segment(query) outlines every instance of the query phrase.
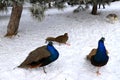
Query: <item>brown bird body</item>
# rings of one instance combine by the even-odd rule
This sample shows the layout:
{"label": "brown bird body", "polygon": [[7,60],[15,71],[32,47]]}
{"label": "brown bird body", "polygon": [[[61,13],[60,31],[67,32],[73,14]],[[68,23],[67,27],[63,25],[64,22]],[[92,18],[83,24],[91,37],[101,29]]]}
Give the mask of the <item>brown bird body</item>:
{"label": "brown bird body", "polygon": [[58,44],[64,43],[65,45],[68,39],[68,33],[64,33],[66,34],[55,37],[50,37],[46,38],[46,42],[49,41],[54,41],[60,43]]}
{"label": "brown bird body", "polygon": [[106,20],[110,23],[116,23],[114,22],[118,21],[118,16],[116,14],[112,13],[113,14],[109,14],[106,16]]}
{"label": "brown bird body", "polygon": [[[38,66],[42,66],[43,64],[36,63],[38,62],[38,61],[46,58],[50,56],[50,54],[47,50],[47,47],[45,46],[41,46],[43,47],[40,47],[31,52],[30,53],[23,63],[22,63],[17,67],[24,68],[33,68]],[[35,64],[34,65],[34,63],[35,63]]]}

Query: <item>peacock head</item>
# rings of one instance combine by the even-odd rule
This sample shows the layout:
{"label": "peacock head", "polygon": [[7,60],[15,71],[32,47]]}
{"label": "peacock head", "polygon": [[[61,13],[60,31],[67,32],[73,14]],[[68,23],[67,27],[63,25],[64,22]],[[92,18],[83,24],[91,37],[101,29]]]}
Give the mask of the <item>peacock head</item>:
{"label": "peacock head", "polygon": [[50,41],[48,44],[50,46],[54,45],[52,44],[54,43]]}
{"label": "peacock head", "polygon": [[102,37],[101,38],[98,42],[98,47],[99,49],[103,49],[105,47],[104,44],[105,39],[106,38]]}
{"label": "peacock head", "polygon": [[105,38],[104,37],[100,37],[102,38],[98,41],[102,42],[100,41],[104,42],[105,40]]}

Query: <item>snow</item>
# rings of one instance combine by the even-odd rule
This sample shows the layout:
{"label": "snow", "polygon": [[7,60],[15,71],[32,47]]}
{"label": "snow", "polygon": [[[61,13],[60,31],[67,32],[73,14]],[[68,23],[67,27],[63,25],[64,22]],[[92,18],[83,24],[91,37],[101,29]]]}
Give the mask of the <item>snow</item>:
{"label": "snow", "polygon": [[[117,21],[113,24],[107,22],[106,20],[106,16],[111,13],[114,13],[118,15],[118,17],[120,16],[119,11],[120,10],[119,6],[120,2],[113,2],[115,3],[111,3],[111,5],[106,7],[106,9],[99,9],[99,11],[100,15],[91,15],[90,13],[91,9],[85,11],[81,11],[78,13],[73,14],[73,10],[77,7],[68,7],[63,10],[52,9],[47,11],[45,19],[41,22],[37,21],[37,20],[32,18],[30,13],[28,9],[26,7],[24,10],[21,19],[18,35],[11,38],[5,38],[4,36],[6,32],[8,21],[9,23],[10,12],[8,12],[8,14],[4,13],[0,13],[0,23],[1,21],[0,30],[0,80],[53,80],[119,80],[120,78],[120,63],[119,65],[120,59],[119,53],[120,51],[120,42],[119,44],[120,38],[120,25],[120,20]],[[43,45],[47,45],[45,43],[45,39],[50,36],[54,36],[53,37],[64,34],[66,32],[67,32],[69,36],[69,37],[68,43],[72,44],[70,46],[64,45],[60,45],[60,46],[56,43],[54,44],[55,48],[59,51],[60,55],[58,59],[54,62],[50,64],[46,67],[47,74],[44,73],[42,68],[30,69],[23,69],[17,68],[15,67],[22,63],[31,51]],[[109,52],[109,56],[110,58],[108,63],[100,69],[101,75],[97,76],[96,73],[97,68],[90,64],[90,62],[86,60],[86,57],[92,49],[97,47],[98,41],[101,37],[106,37],[105,44],[106,47]]]}

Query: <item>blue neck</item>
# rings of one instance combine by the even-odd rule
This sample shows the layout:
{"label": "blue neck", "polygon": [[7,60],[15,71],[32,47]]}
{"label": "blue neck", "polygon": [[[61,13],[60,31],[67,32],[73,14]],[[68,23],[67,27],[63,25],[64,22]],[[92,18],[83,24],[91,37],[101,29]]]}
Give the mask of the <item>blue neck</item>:
{"label": "blue neck", "polygon": [[99,41],[97,51],[95,56],[96,60],[100,59],[104,59],[103,60],[107,57],[106,50],[105,45],[104,47],[104,42],[103,41]]}
{"label": "blue neck", "polygon": [[106,49],[104,45],[104,42],[103,41],[99,41],[98,46],[97,52],[100,53],[98,52],[105,54],[106,54]]}
{"label": "blue neck", "polygon": [[55,49],[53,45],[47,45],[47,49],[50,53],[51,54],[49,58],[51,61],[55,61],[59,56],[59,54],[57,50]]}

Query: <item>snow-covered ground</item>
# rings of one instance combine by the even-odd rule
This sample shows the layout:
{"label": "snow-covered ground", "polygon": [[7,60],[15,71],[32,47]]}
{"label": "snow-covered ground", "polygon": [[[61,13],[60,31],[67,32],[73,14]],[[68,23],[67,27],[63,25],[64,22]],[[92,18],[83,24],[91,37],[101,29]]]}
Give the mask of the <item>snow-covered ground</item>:
{"label": "snow-covered ground", "polygon": [[[108,23],[106,20],[106,16],[111,13],[117,14],[119,18],[120,16],[120,7],[119,9],[120,2],[115,2],[108,6],[107,5],[106,9],[102,9],[98,10],[100,13],[100,15],[92,15],[90,14],[91,8],[90,10],[82,11],[78,13],[73,14],[73,10],[77,7],[69,7],[61,11],[59,11],[56,9],[47,10],[45,19],[41,22],[38,21],[32,18],[30,12],[26,9],[24,9],[21,20],[19,30],[19,32],[17,36],[10,38],[5,38],[4,36],[6,32],[7,25],[9,20],[10,14],[3,13],[2,15],[0,12],[0,80],[119,80],[120,78],[120,58],[119,54],[120,50],[120,20],[119,20],[114,24]],[[33,69],[29,69],[25,70],[26,69],[14,68],[17,66],[26,58],[29,53],[30,52],[40,46],[45,45],[45,41],[46,37],[53,36],[53,37],[64,34],[66,31],[69,35],[69,39],[68,41],[71,45],[72,46],[63,45],[59,46],[59,45],[55,43],[54,45],[59,52],[60,54],[59,59],[54,62],[46,67],[47,75],[43,72],[42,68]],[[86,56],[91,50],[92,49],[97,47],[98,41],[101,37],[105,37],[106,39],[105,41],[105,45],[109,52],[109,58],[110,56],[109,62],[105,66],[100,69],[101,75],[99,76],[96,75],[96,68],[92,65],[86,60]]]}

